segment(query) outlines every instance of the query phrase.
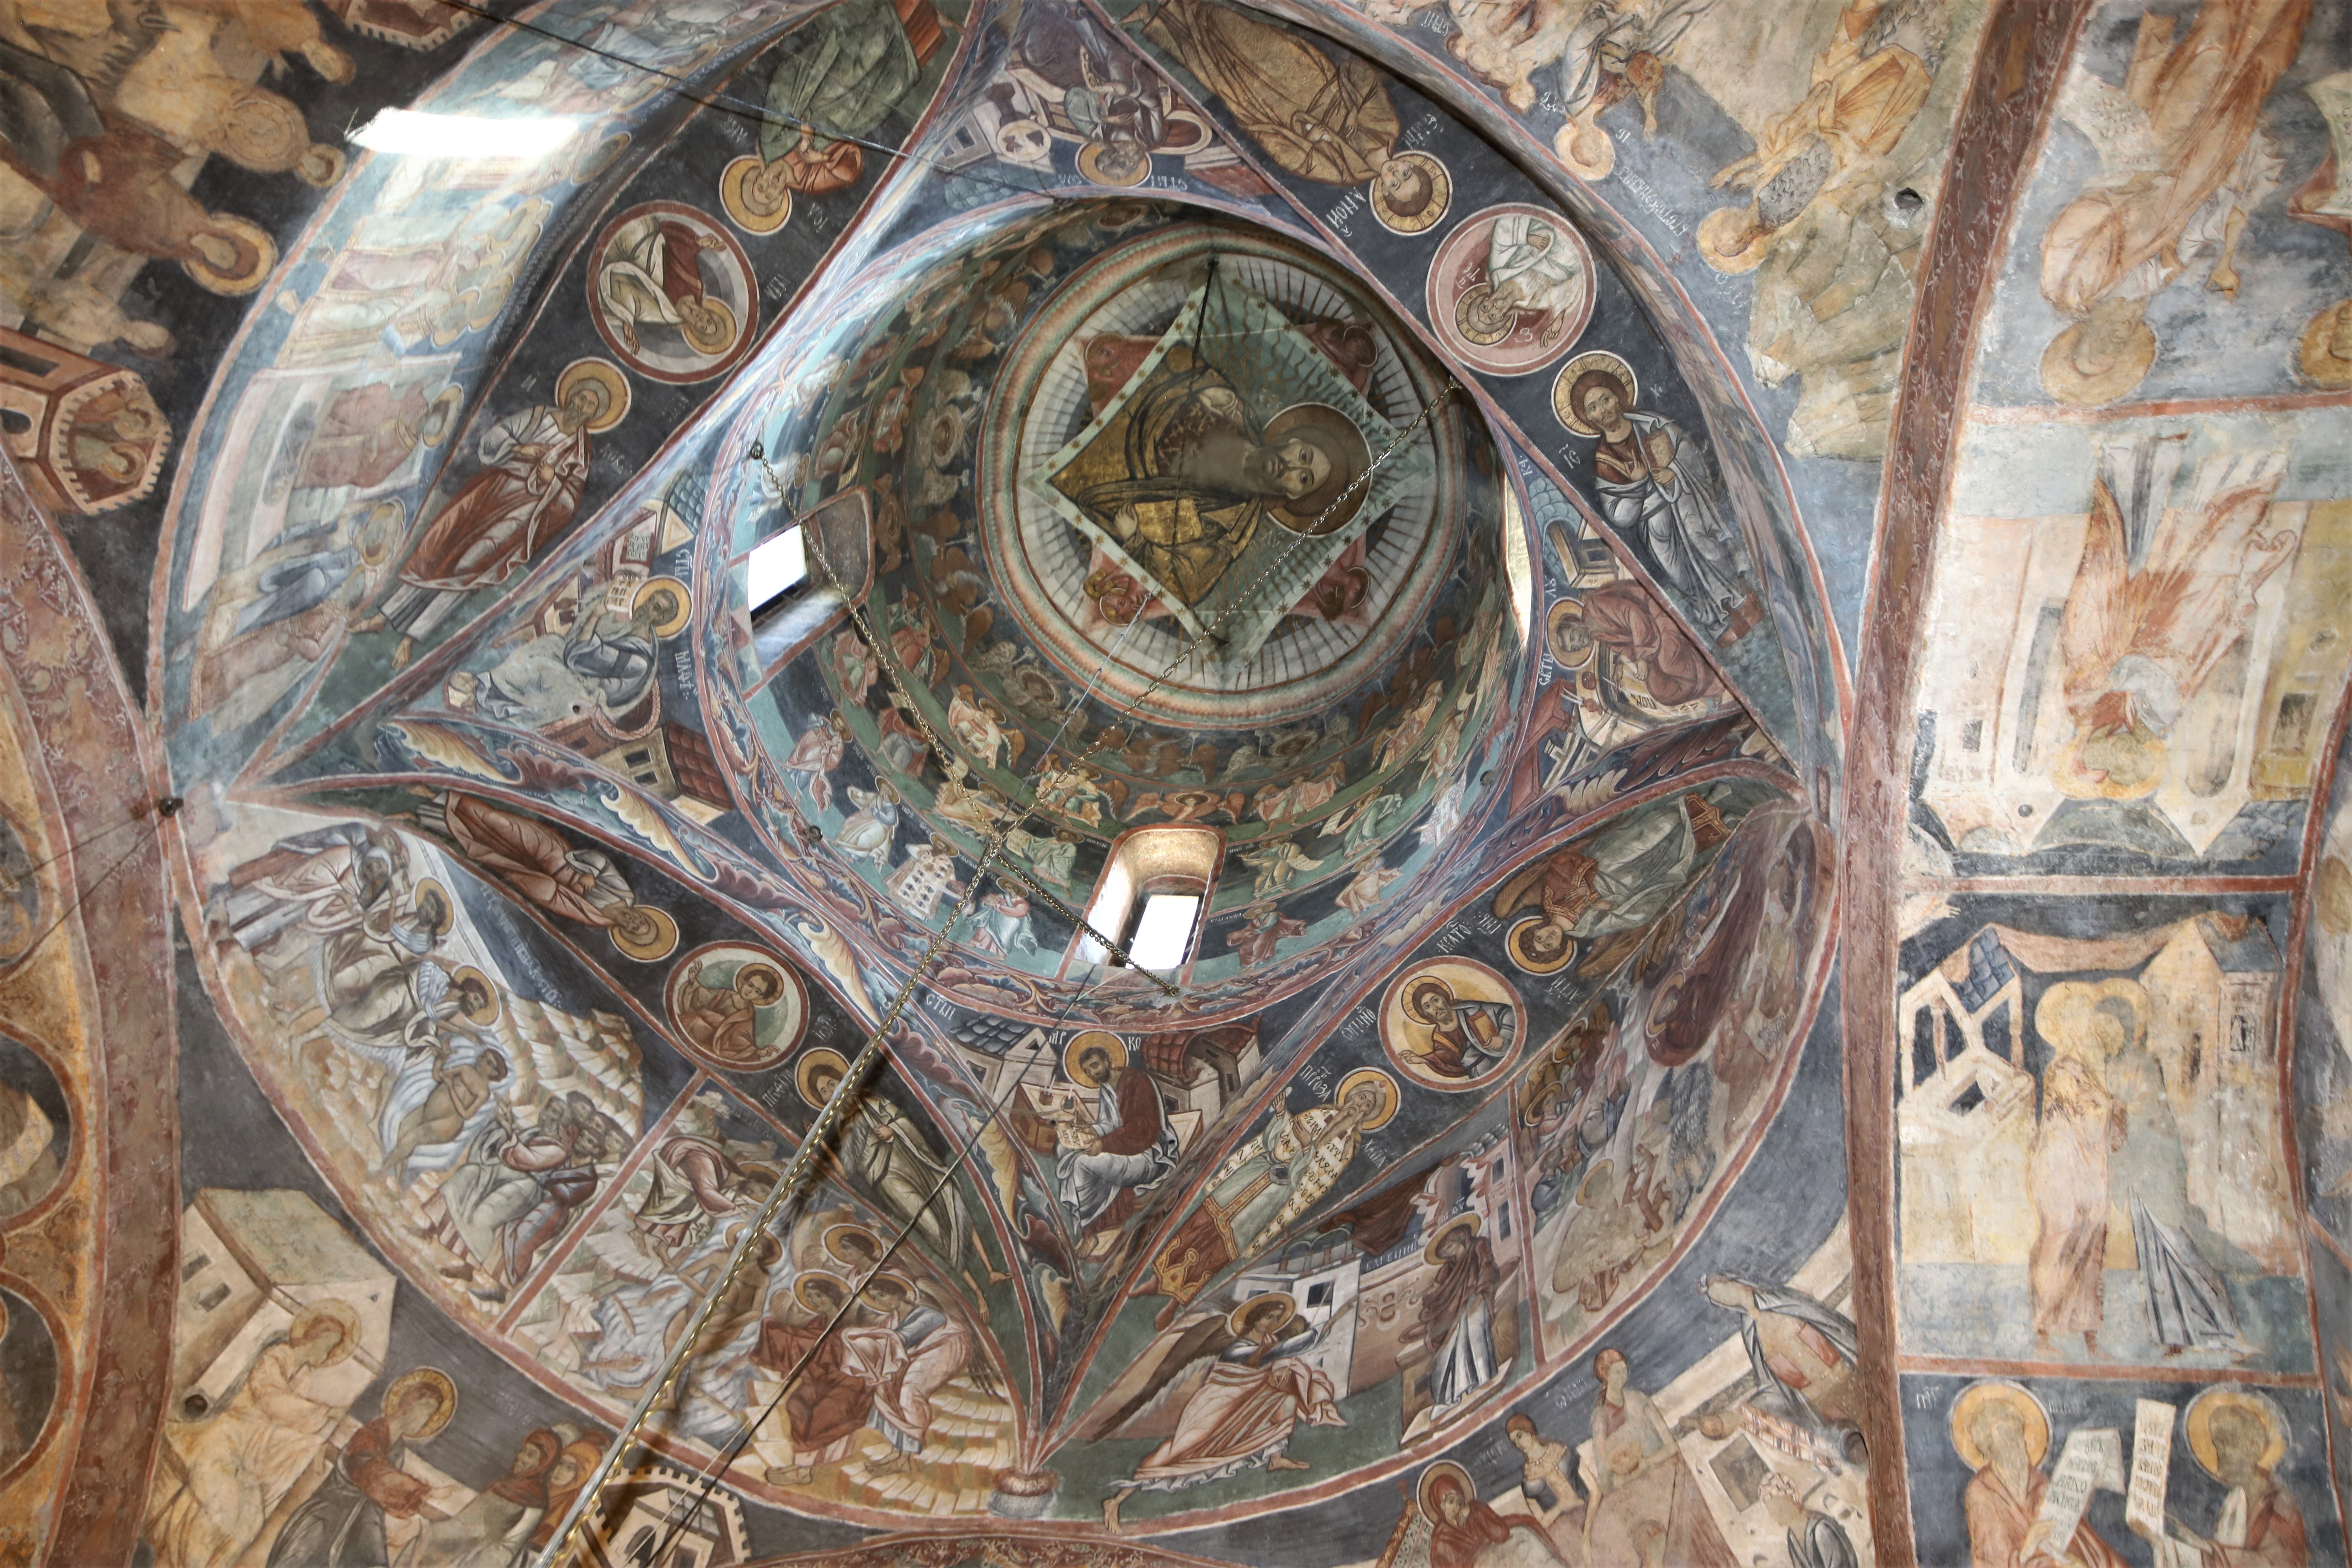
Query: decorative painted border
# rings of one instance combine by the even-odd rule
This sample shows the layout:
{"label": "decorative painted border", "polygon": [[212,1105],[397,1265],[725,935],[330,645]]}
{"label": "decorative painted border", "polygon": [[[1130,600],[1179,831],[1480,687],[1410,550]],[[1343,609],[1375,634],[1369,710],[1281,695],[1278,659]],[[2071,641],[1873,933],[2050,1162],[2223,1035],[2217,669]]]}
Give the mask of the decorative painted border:
{"label": "decorative painted border", "polygon": [[[176,1266],[179,1214],[175,991],[163,835],[177,836],[170,821],[125,847],[109,844],[83,857],[66,850],[54,879],[78,931],[106,930],[106,942],[78,942],[89,984],[89,1081],[103,1119],[79,1130],[91,1175],[91,1224],[97,1239],[82,1356],[70,1363],[60,1342],[58,1441],[65,1451],[64,1477],[52,1502],[45,1561],[64,1565],[128,1560],[136,1543],[167,1384],[176,1308],[175,1291],[155,1288]],[[69,846],[151,813],[166,791],[96,607],[62,538],[32,498],[12,461],[0,459],[0,639],[42,755],[58,818],[48,826]]]}
{"label": "decorative painted border", "polygon": [[2077,35],[2096,0],[1999,0],[1985,29],[1958,120],[1921,272],[1888,450],[1858,665],[1844,776],[1844,853],[1840,882],[1847,896],[1842,992],[1849,1195],[1854,1263],[1850,1314],[1858,1326],[1862,1425],[1874,1459],[1869,1479],[1873,1537],[1880,1563],[1896,1566],[1916,1562],[1896,1358],[1895,1246],[1895,1110],[1891,1057],[1875,1044],[1895,1038],[1900,865],[1908,815],[1908,708],[1933,595],[1937,542],[1967,410],[1978,331],[2000,276],[2014,216]]}

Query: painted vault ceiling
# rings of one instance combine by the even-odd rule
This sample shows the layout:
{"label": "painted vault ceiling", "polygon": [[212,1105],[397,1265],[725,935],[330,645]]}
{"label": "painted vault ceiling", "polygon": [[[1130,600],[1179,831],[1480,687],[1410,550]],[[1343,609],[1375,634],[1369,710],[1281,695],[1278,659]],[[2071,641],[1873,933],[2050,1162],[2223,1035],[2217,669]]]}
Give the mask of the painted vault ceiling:
{"label": "painted vault ceiling", "polygon": [[[2349,9],[2343,0],[12,0],[0,17],[0,1563],[265,1568],[783,1563],[1665,1568],[2344,1563],[2352,1480],[2352,886],[2341,797],[2352,564]],[[1108,953],[1167,893],[1197,900],[1169,960]],[[775,597],[765,565],[789,534],[806,574]]]}

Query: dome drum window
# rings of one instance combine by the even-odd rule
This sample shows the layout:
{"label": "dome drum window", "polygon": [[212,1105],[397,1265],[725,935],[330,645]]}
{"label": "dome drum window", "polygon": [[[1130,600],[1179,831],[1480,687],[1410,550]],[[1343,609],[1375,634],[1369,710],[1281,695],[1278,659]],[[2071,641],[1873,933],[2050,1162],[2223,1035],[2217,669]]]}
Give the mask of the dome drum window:
{"label": "dome drum window", "polygon": [[1223,851],[1223,835],[1217,830],[1192,826],[1141,829],[1123,836],[1114,846],[1087,909],[1087,924],[1117,941],[1122,952],[1114,953],[1083,931],[1072,950],[1075,965],[1120,965],[1127,963],[1163,976],[1179,974],[1191,962]]}

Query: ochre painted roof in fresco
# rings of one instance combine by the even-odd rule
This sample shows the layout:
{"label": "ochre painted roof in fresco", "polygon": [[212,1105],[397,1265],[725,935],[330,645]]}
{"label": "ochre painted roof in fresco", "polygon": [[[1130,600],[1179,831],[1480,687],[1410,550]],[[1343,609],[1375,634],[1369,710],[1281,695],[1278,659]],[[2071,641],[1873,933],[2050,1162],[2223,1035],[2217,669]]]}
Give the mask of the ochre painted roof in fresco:
{"label": "ochre painted roof in fresco", "polygon": [[1564,1565],[2345,1563],[2352,1445],[2352,881],[2341,799],[2352,579],[2350,0],[1580,0],[1537,7],[1214,0],[25,0],[0,21],[0,1562],[189,1568],[594,1563]]}

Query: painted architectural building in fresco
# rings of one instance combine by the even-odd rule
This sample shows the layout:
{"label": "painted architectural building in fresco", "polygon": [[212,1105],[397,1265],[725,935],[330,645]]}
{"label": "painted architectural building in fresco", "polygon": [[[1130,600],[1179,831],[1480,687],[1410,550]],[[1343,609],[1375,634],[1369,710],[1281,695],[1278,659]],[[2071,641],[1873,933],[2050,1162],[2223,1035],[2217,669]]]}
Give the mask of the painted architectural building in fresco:
{"label": "painted architectural building in fresco", "polygon": [[0,21],[0,1564],[154,1568],[2305,1568],[2352,1562],[2352,0],[25,0]]}

